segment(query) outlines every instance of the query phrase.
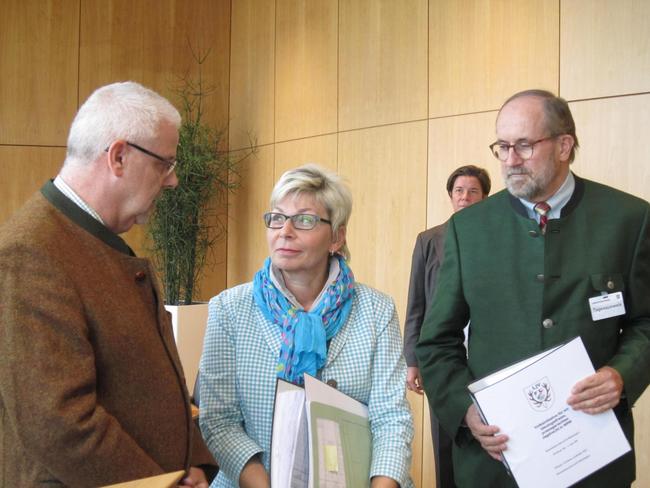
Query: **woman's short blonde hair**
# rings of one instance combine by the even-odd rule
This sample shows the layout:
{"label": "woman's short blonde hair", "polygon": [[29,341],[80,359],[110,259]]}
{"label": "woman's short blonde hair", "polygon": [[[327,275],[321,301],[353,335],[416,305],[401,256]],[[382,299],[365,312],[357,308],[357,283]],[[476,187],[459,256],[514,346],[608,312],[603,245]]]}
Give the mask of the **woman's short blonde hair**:
{"label": "woman's short blonde hair", "polygon": [[[326,209],[331,224],[333,235],[342,226],[347,226],[352,210],[352,197],[349,189],[340,176],[315,164],[310,163],[288,171],[281,176],[271,193],[270,202],[271,209],[275,208],[279,202],[289,195],[295,195],[308,194],[313,196],[316,201]],[[343,245],[338,251],[346,260],[350,260],[350,252],[345,241]]]}

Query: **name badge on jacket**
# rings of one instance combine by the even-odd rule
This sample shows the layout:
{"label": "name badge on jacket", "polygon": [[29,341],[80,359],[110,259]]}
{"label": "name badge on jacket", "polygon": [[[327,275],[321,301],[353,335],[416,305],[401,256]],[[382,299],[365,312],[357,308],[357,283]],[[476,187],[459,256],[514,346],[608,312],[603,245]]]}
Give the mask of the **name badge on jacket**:
{"label": "name badge on jacket", "polygon": [[594,321],[602,320],[626,314],[622,292],[614,292],[616,293],[605,294],[590,298],[589,301],[591,312],[593,322]]}

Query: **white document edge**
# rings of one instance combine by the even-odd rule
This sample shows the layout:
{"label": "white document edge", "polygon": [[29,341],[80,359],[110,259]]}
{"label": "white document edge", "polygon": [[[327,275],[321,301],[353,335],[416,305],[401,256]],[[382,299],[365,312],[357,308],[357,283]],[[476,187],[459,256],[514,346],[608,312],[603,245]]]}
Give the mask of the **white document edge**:
{"label": "white document edge", "polygon": [[329,405],[368,419],[368,407],[362,403],[319,380],[307,374],[304,375],[306,399],[307,402],[317,402]]}
{"label": "white document edge", "polygon": [[[276,382],[276,389],[274,403],[271,440],[270,465],[270,475],[272,486],[281,485],[278,481],[279,474],[277,472],[278,460],[288,454],[285,452],[278,452],[278,443],[273,441],[280,435],[278,431],[281,424],[288,419],[279,420],[277,417],[278,409],[276,408],[278,401],[278,397],[284,393],[289,392],[304,392],[303,388],[285,380],[278,378]],[[305,414],[304,408],[295,420],[300,423],[300,417]],[[293,458],[289,461],[293,470]],[[290,455],[295,456],[295,449]],[[277,466],[274,471],[273,466]],[[301,403],[304,405],[304,401]]]}

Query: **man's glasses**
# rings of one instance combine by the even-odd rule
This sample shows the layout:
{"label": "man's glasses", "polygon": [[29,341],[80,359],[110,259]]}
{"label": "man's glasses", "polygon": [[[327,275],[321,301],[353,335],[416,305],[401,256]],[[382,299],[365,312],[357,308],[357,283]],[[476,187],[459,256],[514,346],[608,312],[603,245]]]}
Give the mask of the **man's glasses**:
{"label": "man's glasses", "polygon": [[511,148],[513,148],[516,154],[523,160],[527,160],[532,158],[535,145],[544,141],[552,139],[558,136],[550,136],[534,141],[519,141],[513,144],[509,144],[497,141],[490,145],[489,147],[495,157],[503,162],[507,161]]}
{"label": "man's glasses", "polygon": [[320,222],[326,223],[331,225],[331,221],[312,214],[298,214],[291,216],[274,212],[264,213],[264,221],[267,228],[274,229],[278,229],[282,228],[287,220],[291,220],[293,227],[300,230],[311,230]]}
{"label": "man's glasses", "polygon": [[127,141],[126,143],[130,146],[162,162],[166,165],[166,169],[167,175],[171,174],[174,170],[177,164],[177,158],[168,159],[163,157],[136,144]]}
{"label": "man's glasses", "polygon": [[[177,158],[168,159],[161,156],[134,143],[127,141],[126,140],[126,144],[160,161],[166,165],[166,175],[171,174],[174,170],[177,164]],[[108,146],[105,150],[105,152],[108,152],[109,148]]]}

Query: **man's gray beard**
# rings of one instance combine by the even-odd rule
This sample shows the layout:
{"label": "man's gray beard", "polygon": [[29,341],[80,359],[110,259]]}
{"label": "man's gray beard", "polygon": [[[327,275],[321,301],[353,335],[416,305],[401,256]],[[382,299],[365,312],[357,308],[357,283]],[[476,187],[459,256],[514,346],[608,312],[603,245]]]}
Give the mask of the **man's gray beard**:
{"label": "man's gray beard", "polygon": [[548,166],[543,168],[533,176],[530,170],[523,168],[518,170],[514,169],[508,172],[511,176],[520,175],[524,175],[529,178],[518,184],[514,183],[507,175],[504,179],[507,190],[514,196],[532,202],[537,202],[544,196],[555,175],[555,168]]}
{"label": "man's gray beard", "polygon": [[531,178],[526,182],[522,184],[516,185],[508,178],[505,179],[505,184],[509,192],[514,196],[532,202],[542,193],[542,189],[538,183],[538,182]]}

